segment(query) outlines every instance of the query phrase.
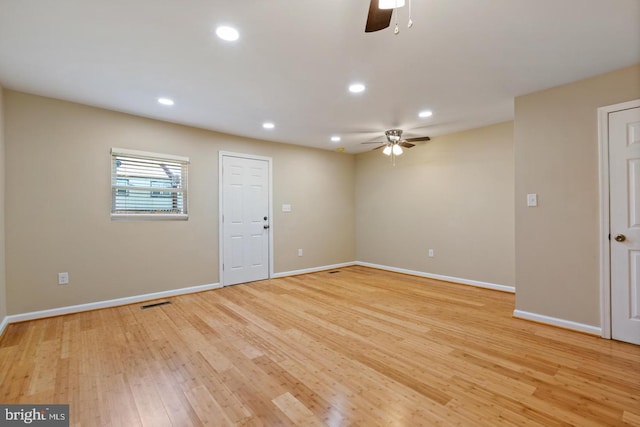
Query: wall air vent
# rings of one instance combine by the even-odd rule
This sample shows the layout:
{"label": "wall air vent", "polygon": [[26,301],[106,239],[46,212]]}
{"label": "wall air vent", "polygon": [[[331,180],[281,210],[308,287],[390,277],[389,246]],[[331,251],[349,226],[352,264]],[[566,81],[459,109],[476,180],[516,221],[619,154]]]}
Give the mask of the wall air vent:
{"label": "wall air vent", "polygon": [[165,301],[161,302],[153,303],[141,306],[141,309],[146,309],[150,308],[164,305],[171,304],[171,301]]}

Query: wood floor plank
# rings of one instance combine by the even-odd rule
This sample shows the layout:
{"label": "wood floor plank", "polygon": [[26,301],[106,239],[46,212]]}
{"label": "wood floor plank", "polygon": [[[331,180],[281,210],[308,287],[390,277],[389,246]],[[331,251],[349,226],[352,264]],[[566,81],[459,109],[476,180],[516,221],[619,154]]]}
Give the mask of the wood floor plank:
{"label": "wood floor plank", "polygon": [[288,391],[272,400],[277,407],[296,425],[313,427],[324,425],[314,416],[315,415]]}
{"label": "wood floor plank", "polygon": [[257,426],[471,426],[640,426],[640,347],[512,318],[514,295],[362,267],[350,267],[333,274],[325,272],[275,279],[171,298],[172,303],[143,310],[138,304],[9,325],[0,343],[0,403],[69,403],[72,426]]}
{"label": "wood floor plank", "polygon": [[202,386],[198,386],[185,392],[186,395],[189,401],[196,412],[201,422],[201,425],[218,426],[232,426],[236,424],[227,417],[225,413],[208,391],[206,387]]}
{"label": "wood floor plank", "polygon": [[627,423],[629,425],[640,425],[640,414],[637,413],[633,413],[629,411],[624,411],[623,418],[623,422]]}

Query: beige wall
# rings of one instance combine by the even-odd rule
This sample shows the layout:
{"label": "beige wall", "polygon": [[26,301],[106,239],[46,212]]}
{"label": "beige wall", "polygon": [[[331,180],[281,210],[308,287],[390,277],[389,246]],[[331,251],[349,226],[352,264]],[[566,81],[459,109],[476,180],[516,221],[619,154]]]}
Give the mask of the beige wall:
{"label": "beige wall", "polygon": [[[515,102],[516,264],[516,309],[594,326],[600,325],[599,274],[599,217],[597,108],[640,98],[640,65],[631,67],[566,85],[516,98]],[[526,208],[526,193],[539,193],[539,207]]]}
{"label": "beige wall", "polygon": [[[7,189],[6,193],[7,293],[9,315],[13,314],[111,299],[218,282],[218,152],[222,150],[273,157],[273,179],[275,272],[281,272],[353,261],[355,257],[354,156],[288,145],[241,138],[11,91],[5,91]],[[110,220],[110,148],[114,146],[190,157],[190,216],[188,221],[114,222]],[[69,271],[70,285],[57,286],[57,272]],[[291,203],[292,213],[281,213],[281,203]],[[304,248],[304,257],[297,257],[297,248]]]}
{"label": "beige wall", "polygon": [[[397,159],[395,168],[379,150],[357,156],[356,192],[357,238],[357,260],[423,272],[510,286],[514,286],[514,237],[513,188],[514,172],[513,149],[513,122],[509,122],[435,138],[428,143],[421,143]],[[435,249],[435,257],[428,258],[428,248]]]}
{"label": "beige wall", "polygon": [[[0,223],[5,222],[7,307],[0,301],[0,316],[66,306],[218,282],[218,150],[225,150],[273,157],[274,173],[275,272],[283,272],[356,260],[440,275],[517,286],[516,309],[590,325],[599,325],[597,107],[640,98],[640,65],[515,99],[515,121],[440,137],[412,149],[393,166],[378,151],[354,156],[221,134],[6,90],[0,93],[0,163],[6,172],[5,210],[0,209]],[[187,222],[112,222],[109,217],[109,149],[113,146],[188,156],[192,158],[190,218]],[[58,271],[70,271],[70,286],[55,285]],[[539,207],[526,208],[526,193],[539,193]],[[292,204],[292,213],[281,213],[283,203]],[[0,273],[0,298],[6,277]],[[297,257],[297,248],[305,249],[305,257]],[[429,247],[437,252],[434,258],[427,257]],[[4,145],[7,164],[1,160]]]}
{"label": "beige wall", "polygon": [[0,86],[0,324],[7,314],[6,295],[5,260],[5,220],[4,222],[5,214],[4,206],[5,192],[5,161],[4,112],[4,90],[2,86]]}

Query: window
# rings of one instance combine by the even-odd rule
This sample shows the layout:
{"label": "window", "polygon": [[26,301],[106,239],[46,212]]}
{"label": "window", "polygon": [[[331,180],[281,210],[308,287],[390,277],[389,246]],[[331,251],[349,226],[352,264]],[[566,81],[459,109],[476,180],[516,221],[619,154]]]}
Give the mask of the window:
{"label": "window", "polygon": [[112,203],[111,214],[112,218],[177,219],[188,219],[188,200],[187,181],[189,158],[113,148],[111,153],[112,161],[111,173],[112,191]]}

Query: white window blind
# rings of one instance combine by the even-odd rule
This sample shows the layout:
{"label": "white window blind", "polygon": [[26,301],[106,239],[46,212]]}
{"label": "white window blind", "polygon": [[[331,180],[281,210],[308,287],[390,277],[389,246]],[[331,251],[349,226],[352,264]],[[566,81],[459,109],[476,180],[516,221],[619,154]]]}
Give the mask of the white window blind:
{"label": "white window blind", "polygon": [[183,157],[123,149],[111,148],[111,190],[112,203],[111,214],[112,218],[125,217],[132,217],[150,219],[188,219],[188,172],[189,158]]}

